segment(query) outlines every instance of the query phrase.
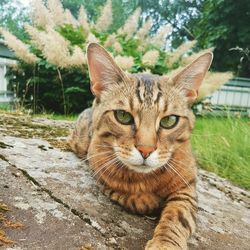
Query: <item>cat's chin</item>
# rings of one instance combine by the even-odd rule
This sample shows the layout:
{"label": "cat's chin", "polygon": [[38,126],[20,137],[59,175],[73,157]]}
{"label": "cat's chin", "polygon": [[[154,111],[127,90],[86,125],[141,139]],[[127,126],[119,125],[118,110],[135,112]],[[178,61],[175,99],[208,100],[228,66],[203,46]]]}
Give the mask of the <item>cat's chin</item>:
{"label": "cat's chin", "polygon": [[160,168],[163,166],[156,167],[152,167],[142,164],[144,165],[136,165],[126,164],[126,167],[129,169],[139,173],[149,173],[155,171],[155,170]]}

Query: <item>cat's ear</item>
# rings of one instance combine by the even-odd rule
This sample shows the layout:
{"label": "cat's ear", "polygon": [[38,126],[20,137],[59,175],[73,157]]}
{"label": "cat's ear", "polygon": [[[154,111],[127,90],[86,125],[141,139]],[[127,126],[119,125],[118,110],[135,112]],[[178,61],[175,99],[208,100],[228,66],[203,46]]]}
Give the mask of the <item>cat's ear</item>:
{"label": "cat's ear", "polygon": [[173,78],[173,82],[176,88],[182,92],[187,98],[189,103],[191,104],[194,102],[198,95],[198,91],[203,80],[211,64],[213,58],[213,54],[210,52],[202,55],[195,60],[186,67]]}
{"label": "cat's ear", "polygon": [[111,56],[103,47],[96,43],[90,43],[87,48],[87,57],[89,72],[91,83],[91,90],[93,94],[97,97],[99,97],[102,91],[109,87],[110,84],[117,83],[123,79],[124,74],[122,71],[116,64]]}

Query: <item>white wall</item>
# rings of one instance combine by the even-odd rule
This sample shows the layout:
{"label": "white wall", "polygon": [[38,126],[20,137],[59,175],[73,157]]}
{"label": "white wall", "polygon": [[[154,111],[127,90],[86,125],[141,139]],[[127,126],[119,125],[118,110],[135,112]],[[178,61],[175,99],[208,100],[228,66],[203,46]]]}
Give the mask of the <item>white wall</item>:
{"label": "white wall", "polygon": [[6,65],[2,64],[2,66],[0,63],[0,91],[7,91],[7,81],[5,77],[6,69]]}
{"label": "white wall", "polygon": [[4,58],[0,58],[0,103],[3,103],[10,102],[12,98],[9,94],[7,96],[7,88],[8,82],[5,76],[7,69],[8,66],[11,65],[15,64],[16,62],[13,60],[8,59]]}

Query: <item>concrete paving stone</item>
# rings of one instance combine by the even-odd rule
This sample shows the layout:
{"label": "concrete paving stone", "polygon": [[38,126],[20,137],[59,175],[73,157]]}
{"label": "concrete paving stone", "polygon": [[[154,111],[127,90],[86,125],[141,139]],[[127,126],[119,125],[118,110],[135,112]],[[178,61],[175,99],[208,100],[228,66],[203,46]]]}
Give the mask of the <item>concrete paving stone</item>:
{"label": "concrete paving stone", "polygon": [[[152,236],[157,221],[143,216],[132,215],[119,206],[113,203],[101,193],[101,188],[94,179],[87,165],[70,152],[62,151],[50,145],[46,140],[33,138],[29,139],[14,137],[3,134],[0,138],[1,145],[7,145],[0,148],[0,173],[0,197],[12,210],[7,214],[24,224],[24,228],[13,230],[6,230],[9,237],[17,242],[14,246],[5,246],[4,249],[78,249],[91,243],[92,249],[108,249],[141,250]],[[250,245],[250,193],[232,185],[227,181],[211,173],[200,170],[199,175],[198,190],[199,202],[198,225],[197,232],[190,240],[189,245],[190,249],[199,250],[227,250],[231,249],[248,250]],[[57,126],[63,126],[62,122]]]}

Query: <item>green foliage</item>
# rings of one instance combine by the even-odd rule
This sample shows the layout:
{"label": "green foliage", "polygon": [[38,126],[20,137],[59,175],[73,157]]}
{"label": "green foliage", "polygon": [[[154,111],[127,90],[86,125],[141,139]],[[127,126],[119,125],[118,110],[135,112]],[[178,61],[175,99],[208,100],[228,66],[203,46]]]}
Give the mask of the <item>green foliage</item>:
{"label": "green foliage", "polygon": [[[30,45],[30,51],[36,55],[39,59],[35,66],[27,65],[22,61],[18,64],[18,68],[14,68],[9,71],[10,85],[19,98],[20,103],[27,108],[33,109],[35,113],[44,111],[60,113],[78,113],[88,106],[89,106],[93,97],[89,90],[89,80],[86,65],[81,65],[84,67],[71,67],[62,69],[57,65],[48,62],[40,48],[29,39],[25,39],[26,43]],[[169,70],[166,65],[166,55],[165,51],[149,43],[141,44],[144,42],[139,39],[122,34],[112,33],[116,35],[116,40],[120,45],[122,49],[119,53],[115,51],[112,44],[108,49],[115,56],[119,55],[127,57],[132,57],[134,61],[134,65],[129,71],[134,73],[141,72],[149,69],[156,74],[161,74],[165,73]],[[55,27],[55,30],[65,39],[71,44],[69,49],[72,55],[74,46],[77,46],[85,50],[88,32],[84,30],[83,26],[76,26],[72,24],[67,23]],[[154,49],[158,50],[160,55],[156,64],[151,66],[144,65],[142,61],[143,55],[148,51]],[[97,32],[95,26],[91,26],[90,30],[96,37],[103,46],[107,40],[111,31],[103,32]],[[38,28],[39,32],[44,32],[44,29]],[[138,48],[143,45],[142,51]]]}
{"label": "green foliage", "polygon": [[29,18],[27,11],[22,5],[19,1],[15,1],[15,5],[12,1],[5,0],[1,0],[0,3],[0,25],[1,27],[5,27],[11,32],[21,39],[25,39],[27,36],[26,36],[23,28],[23,24],[30,21]]}
{"label": "green foliage", "polygon": [[71,24],[65,24],[63,25],[58,27],[57,29],[60,34],[69,41],[72,46],[77,45],[81,48],[84,48],[84,44],[86,40],[86,32],[85,32],[83,27],[81,26],[77,27],[73,27],[73,25]]}
{"label": "green foliage", "polygon": [[[20,104],[28,109],[32,109],[34,113],[49,112],[64,113],[64,109],[60,81],[57,69],[54,65],[49,64],[46,60],[41,60],[38,65],[33,68],[28,65],[23,63],[17,68],[13,68],[8,72],[8,76],[10,79],[10,85],[12,86],[12,90],[16,93],[20,100]],[[65,94],[66,106],[66,113],[79,113],[84,109],[90,105],[93,98],[89,88],[89,78],[87,72],[75,68],[70,70],[62,69],[60,73],[63,80],[63,85]]]}
{"label": "green foliage", "polygon": [[221,71],[230,70],[235,72],[237,76],[241,76],[250,77],[250,60],[249,55],[242,53],[238,50],[230,50],[233,48],[238,47],[246,50],[250,48],[250,27],[249,23],[250,17],[250,1],[219,0],[221,1],[205,0],[202,4],[201,13],[193,25],[193,32],[197,38],[198,44],[202,48],[211,47],[211,46],[215,47],[215,56],[213,66],[216,69]]}
{"label": "green foliage", "polygon": [[236,184],[247,189],[250,189],[250,143],[249,145],[250,137],[250,132],[249,119],[237,118],[228,116],[227,118],[211,117],[198,117],[192,137],[192,145],[200,167],[216,173],[221,176],[230,180]]}
{"label": "green foliage", "polygon": [[186,40],[197,40],[197,49],[202,49],[214,47],[214,58],[212,66],[214,70],[221,71],[233,71],[237,76],[250,77],[250,58],[249,54],[250,46],[250,27],[249,23],[250,17],[250,1],[218,0],[220,1],[210,0],[197,0],[189,1],[177,0],[173,1],[169,0],[156,1],[152,0],[142,0],[137,4],[142,7],[142,11],[147,15],[153,17],[156,29],[165,22],[171,23],[173,30],[171,35],[172,45],[175,48]]}
{"label": "green foliage", "polygon": [[[8,43],[9,47],[13,49],[16,55],[20,60],[18,67],[10,70],[9,75],[12,79],[10,82],[18,97],[21,104],[28,108],[32,108],[34,112],[40,112],[44,110],[52,112],[77,113],[88,106],[93,98],[89,90],[89,82],[86,61],[84,52],[89,41],[97,41],[112,53],[119,66],[124,70],[134,73],[146,71],[161,75],[179,67],[185,62],[181,59],[182,55],[187,52],[190,47],[179,52],[175,55],[164,49],[164,35],[162,31],[167,32],[168,27],[166,26],[158,33],[151,33],[150,21],[144,26],[147,16],[141,15],[139,10],[133,13],[134,9],[141,3],[135,0],[131,1],[130,7],[124,8],[120,7],[126,4],[124,0],[116,0],[112,2],[112,11],[110,3],[102,11],[104,4],[104,0],[86,1],[74,1],[78,9],[82,3],[92,21],[87,20],[83,11],[80,18],[81,22],[74,20],[59,4],[58,11],[51,9],[43,8],[39,5],[34,5],[33,12],[34,22],[33,26],[26,26],[26,30],[29,35],[27,39],[23,39],[24,44],[14,38],[9,32],[4,32],[5,39]],[[64,7],[73,8],[71,2],[65,0],[63,3]],[[172,1],[163,1],[155,5],[161,6]],[[152,6],[152,2],[146,1],[148,6]],[[71,11],[76,15],[75,9],[73,9]],[[110,18],[109,13],[113,15],[113,19]],[[141,32],[137,32],[140,27],[142,27]],[[133,18],[126,18],[131,14]],[[96,22],[98,16],[102,17]],[[168,61],[168,57],[174,60]],[[178,6],[174,3],[175,9]],[[182,8],[183,14],[185,8]],[[25,61],[31,64],[27,65]],[[53,19],[50,24],[51,17]]]}

